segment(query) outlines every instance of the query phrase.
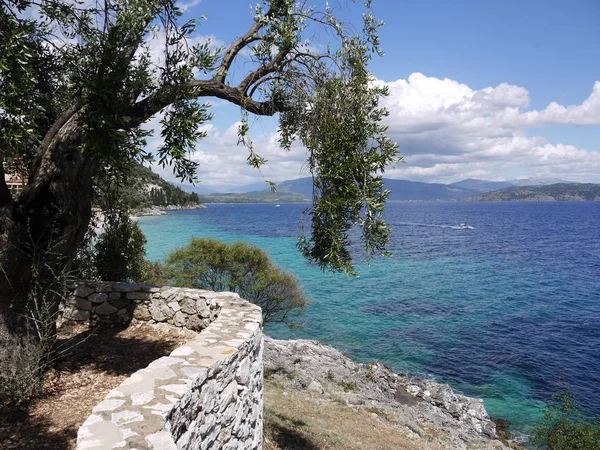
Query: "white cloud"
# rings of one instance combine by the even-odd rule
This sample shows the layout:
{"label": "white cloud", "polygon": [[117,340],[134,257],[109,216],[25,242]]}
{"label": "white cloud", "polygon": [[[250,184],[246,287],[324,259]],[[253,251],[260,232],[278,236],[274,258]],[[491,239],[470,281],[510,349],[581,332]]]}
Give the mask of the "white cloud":
{"label": "white cloud", "polygon": [[507,179],[515,176],[554,176],[576,181],[600,181],[600,153],[577,148],[567,144],[552,145],[542,136],[528,134],[536,128],[546,126],[575,125],[600,126],[600,82],[596,82],[589,97],[579,105],[562,106],[554,102],[542,110],[527,110],[530,100],[527,90],[522,87],[506,84],[477,90],[453,80],[428,77],[420,73],[413,73],[408,79],[389,82],[390,95],[381,102],[391,111],[388,120],[391,135],[399,144],[407,163],[390,170],[390,176],[415,180],[449,182],[469,177],[489,179]]}
{"label": "white cloud", "polygon": [[177,2],[177,6],[181,9],[182,12],[186,12],[189,9],[193,8],[201,3],[202,0],[189,0],[191,1],[183,2]]}
{"label": "white cloud", "polygon": [[[451,182],[466,178],[497,180],[525,177],[555,177],[575,181],[600,182],[600,152],[586,150],[564,143],[553,145],[536,128],[544,126],[576,125],[600,127],[600,82],[596,82],[589,97],[579,105],[563,106],[553,102],[542,110],[529,110],[529,93],[525,88],[504,83],[498,86],[475,90],[454,80],[429,77],[415,72],[406,80],[399,80],[388,83],[390,95],[381,102],[391,111],[388,120],[390,136],[400,144],[400,151],[406,162],[386,172],[388,177],[424,181]],[[205,126],[210,136],[198,143],[194,159],[200,162],[199,176],[202,186],[219,190],[226,186],[234,187],[261,181],[261,173],[245,164],[248,152],[244,146],[237,145],[237,122],[223,130],[211,124]],[[255,151],[270,161],[262,171],[264,178],[277,181],[307,176],[305,168],[306,150],[296,144],[290,153],[279,149],[277,133],[267,131],[260,134],[261,125],[260,120],[254,128]]]}

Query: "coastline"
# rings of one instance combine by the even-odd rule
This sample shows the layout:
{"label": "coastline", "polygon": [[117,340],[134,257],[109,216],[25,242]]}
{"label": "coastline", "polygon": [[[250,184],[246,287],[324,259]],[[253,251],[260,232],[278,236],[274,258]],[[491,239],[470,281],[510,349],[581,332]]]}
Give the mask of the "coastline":
{"label": "coastline", "polygon": [[160,216],[169,214],[167,211],[182,210],[189,210],[204,209],[207,207],[202,204],[190,204],[188,205],[167,205],[163,207],[154,206],[150,207],[142,208],[137,208],[131,212],[130,217],[135,220],[140,217],[153,216]]}
{"label": "coastline", "polygon": [[387,367],[376,361],[370,364],[359,364],[332,347],[313,340],[278,340],[265,336],[264,362],[265,382],[274,384],[289,395],[322,404],[341,403],[357,411],[375,412],[379,420],[383,420],[392,425],[397,432],[418,444],[434,443],[448,449],[461,449],[473,448],[494,450],[524,449],[519,443],[506,441],[500,437],[495,423],[486,411],[482,400],[454,393],[449,384],[441,384],[431,380],[420,380],[401,373],[395,373]]}

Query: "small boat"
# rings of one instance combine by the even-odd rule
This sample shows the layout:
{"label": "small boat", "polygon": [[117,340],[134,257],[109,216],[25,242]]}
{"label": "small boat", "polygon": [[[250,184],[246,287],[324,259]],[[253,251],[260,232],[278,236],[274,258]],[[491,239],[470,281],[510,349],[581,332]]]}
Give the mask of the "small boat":
{"label": "small boat", "polygon": [[275,207],[280,207],[280,204],[276,204]]}
{"label": "small boat", "polygon": [[458,229],[473,229],[473,227],[465,223],[461,223],[458,227]]}

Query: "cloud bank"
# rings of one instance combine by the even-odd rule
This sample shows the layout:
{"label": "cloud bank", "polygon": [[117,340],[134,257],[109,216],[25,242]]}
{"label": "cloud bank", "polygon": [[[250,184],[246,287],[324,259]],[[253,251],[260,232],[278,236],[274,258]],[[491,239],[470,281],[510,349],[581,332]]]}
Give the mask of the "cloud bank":
{"label": "cloud bank", "polygon": [[[595,82],[589,97],[580,104],[565,106],[553,101],[543,110],[531,110],[529,92],[523,87],[503,83],[497,86],[476,90],[455,80],[430,77],[420,73],[413,73],[407,78],[390,82],[376,81],[387,84],[391,94],[381,102],[390,112],[387,122],[390,135],[400,146],[400,152],[406,161],[385,173],[387,177],[432,182],[452,182],[467,178],[502,180],[524,177],[553,177],[576,181],[600,183],[600,151],[586,150],[566,143],[552,144],[543,135],[543,127],[557,127],[569,125],[598,127],[600,136],[600,81]],[[198,151],[193,157],[201,164],[198,174],[204,187],[238,186],[260,181],[261,174],[246,165],[247,149],[237,145],[237,123],[222,131],[209,124],[206,128],[210,136],[198,144]],[[269,165],[263,171],[264,178],[279,181],[308,175],[302,169],[307,156],[305,151],[299,144],[289,153],[279,149],[277,132],[255,135],[254,145],[257,152],[269,160]]]}
{"label": "cloud bank", "polygon": [[391,135],[400,145],[408,163],[389,172],[393,177],[427,181],[455,181],[462,178],[474,177],[497,180],[510,178],[514,175],[566,178],[575,181],[600,181],[600,153],[577,148],[568,144],[549,144],[539,127],[565,125],[600,126],[600,82],[596,82],[589,97],[579,105],[564,106],[552,101],[544,110],[526,110],[530,102],[529,94],[525,88],[504,83],[496,87],[475,90],[454,80],[428,77],[420,73],[414,73],[406,79],[387,83],[391,93],[382,103],[391,111],[388,120]]}

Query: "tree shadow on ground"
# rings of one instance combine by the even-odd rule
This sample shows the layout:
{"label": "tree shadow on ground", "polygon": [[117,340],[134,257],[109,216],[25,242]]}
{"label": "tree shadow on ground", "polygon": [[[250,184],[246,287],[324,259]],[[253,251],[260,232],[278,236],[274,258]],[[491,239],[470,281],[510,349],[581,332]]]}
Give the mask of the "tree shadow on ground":
{"label": "tree shadow on ground", "polygon": [[271,427],[272,438],[277,444],[279,448],[289,450],[321,450],[319,446],[296,430],[293,427],[278,423],[279,424],[272,424]]}
{"label": "tree shadow on ground", "polygon": [[305,421],[284,415],[271,410],[267,411],[266,418],[269,422],[268,426],[269,430],[268,433],[270,438],[280,449],[293,450],[319,450],[322,448],[302,432],[302,428],[308,426]]}
{"label": "tree shadow on ground", "polygon": [[93,329],[86,330],[70,338],[60,338],[56,341],[59,354],[54,366],[59,370],[76,371],[86,367],[92,367],[97,370],[113,375],[130,374],[147,366],[154,360],[167,355],[178,345],[177,341],[168,338],[159,340],[140,337],[123,337],[116,335],[124,330],[124,328],[110,328],[101,327]]}
{"label": "tree shadow on ground", "polygon": [[4,450],[20,450],[24,449],[39,450],[58,450],[70,448],[70,443],[76,439],[77,429],[72,427],[55,431],[52,430],[52,424],[37,417],[32,417],[27,408],[9,410],[5,411],[0,410],[1,417],[0,422],[0,447]]}

